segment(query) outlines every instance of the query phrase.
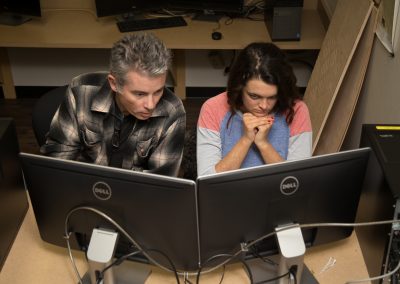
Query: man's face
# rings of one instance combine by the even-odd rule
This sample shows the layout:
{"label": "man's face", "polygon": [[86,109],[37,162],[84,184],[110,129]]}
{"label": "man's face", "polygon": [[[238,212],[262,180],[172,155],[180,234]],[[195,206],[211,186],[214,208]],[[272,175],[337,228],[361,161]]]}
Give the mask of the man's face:
{"label": "man's face", "polygon": [[121,111],[125,115],[132,115],[140,120],[146,120],[151,117],[152,114],[162,96],[166,80],[166,74],[153,77],[147,76],[135,71],[129,71],[126,76],[126,84],[117,90],[115,77],[109,74],[108,79],[112,90],[116,92],[116,102]]}
{"label": "man's face", "polygon": [[266,116],[271,113],[275,106],[277,102],[278,96],[278,90],[277,86],[265,83],[264,81],[257,79],[250,79],[247,83],[243,90],[242,96],[244,112],[249,112],[255,116],[260,117]]}

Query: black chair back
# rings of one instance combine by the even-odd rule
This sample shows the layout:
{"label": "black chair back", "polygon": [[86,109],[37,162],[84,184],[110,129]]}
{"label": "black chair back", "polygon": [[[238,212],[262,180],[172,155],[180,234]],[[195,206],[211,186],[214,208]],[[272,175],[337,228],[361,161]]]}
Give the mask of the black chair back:
{"label": "black chair back", "polygon": [[34,106],[32,116],[32,123],[34,134],[39,146],[41,146],[45,143],[46,139],[46,135],[50,128],[51,121],[63,98],[67,89],[67,86],[61,86],[54,89],[41,96]]}

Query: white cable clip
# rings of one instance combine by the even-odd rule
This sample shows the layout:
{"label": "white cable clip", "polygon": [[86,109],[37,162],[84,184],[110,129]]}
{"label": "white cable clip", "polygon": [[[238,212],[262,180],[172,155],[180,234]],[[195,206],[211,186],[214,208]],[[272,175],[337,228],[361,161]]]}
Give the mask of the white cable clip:
{"label": "white cable clip", "polygon": [[329,258],[327,262],[323,268],[321,270],[319,274],[321,274],[329,269],[335,265],[336,261],[336,259],[332,257],[329,257]]}

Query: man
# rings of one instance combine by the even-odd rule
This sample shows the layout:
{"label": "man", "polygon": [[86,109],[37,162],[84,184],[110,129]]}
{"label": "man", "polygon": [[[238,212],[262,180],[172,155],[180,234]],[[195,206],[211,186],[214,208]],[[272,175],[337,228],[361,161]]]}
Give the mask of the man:
{"label": "man", "polygon": [[74,78],[68,87],[65,98],[53,118],[46,142],[41,148],[41,152],[49,156],[141,171],[173,176],[177,175],[182,157],[186,118],[185,110],[180,99],[165,87],[168,68],[171,60],[171,53],[160,40],[153,35],[145,33],[127,35],[113,45],[110,60],[110,71],[84,74]]}

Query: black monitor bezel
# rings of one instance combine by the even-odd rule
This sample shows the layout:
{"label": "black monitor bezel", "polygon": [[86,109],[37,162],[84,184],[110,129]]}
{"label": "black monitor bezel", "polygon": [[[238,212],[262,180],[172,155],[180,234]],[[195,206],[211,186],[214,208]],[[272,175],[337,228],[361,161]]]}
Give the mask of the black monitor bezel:
{"label": "black monitor bezel", "polygon": [[166,4],[161,0],[117,0],[113,1],[103,0],[95,0],[95,4],[96,14],[98,18],[104,17],[121,15],[140,14],[144,12],[157,11],[165,7]]}
{"label": "black monitor bezel", "polygon": [[[154,249],[163,251],[172,261],[178,271],[195,271],[199,265],[196,213],[197,206],[195,185],[194,181],[97,165],[20,152],[20,158],[24,175],[25,184],[28,191],[42,240],[61,247],[66,247],[64,236],[64,222],[67,215],[74,208],[84,206],[94,208],[108,215],[123,227],[144,250]],[[86,251],[92,230],[99,227],[110,229],[115,229],[107,221],[89,211],[73,214],[69,219],[69,227],[72,233],[70,242],[73,249]],[[112,198],[118,198],[111,202],[98,200],[92,193],[93,188],[88,187],[96,181],[106,181],[112,188],[116,185],[130,185],[141,184],[141,188],[131,192],[125,189],[118,188],[119,192],[114,188]],[[163,266],[172,270],[170,263],[164,256],[154,251],[146,251],[150,256]],[[128,253],[130,243],[120,238],[116,253],[117,257]],[[68,191],[64,188],[60,190],[61,183],[67,183],[77,186]],[[128,213],[135,213],[140,218],[129,218]],[[130,206],[120,198],[130,198]],[[82,179],[78,186],[77,182],[78,178]],[[69,196],[73,194],[73,198],[69,202]],[[88,180],[82,184],[83,177]],[[143,261],[144,257],[135,260]],[[48,174],[41,173],[45,169]],[[157,218],[164,217],[163,221]],[[83,188],[88,189],[82,193]]]}
{"label": "black monitor bezel", "polygon": [[[201,264],[205,264],[211,258],[219,254],[234,255],[241,249],[241,243],[247,244],[273,232],[276,226],[280,225],[277,217],[270,219],[258,216],[276,215],[283,214],[278,218],[286,218],[289,224],[291,215],[296,215],[298,219],[292,220],[300,224],[333,222],[340,223],[354,223],[356,216],[358,203],[362,189],[362,184],[370,152],[370,148],[364,148],[311,157],[304,159],[273,164],[197,177],[199,209],[198,213]],[[303,209],[311,210],[315,208],[304,204],[300,208],[296,204],[301,201],[310,202],[307,194],[316,192],[305,185],[306,194],[300,191],[303,178],[299,178],[300,188],[296,194],[304,194],[297,196],[273,195],[264,191],[265,184],[274,177],[298,176],[296,172],[304,170],[310,171],[321,170],[324,166],[329,168],[333,165],[341,164],[345,165],[347,161],[357,161],[358,168],[347,172],[347,177],[353,177],[358,180],[354,193],[341,191],[335,192],[331,189],[330,195],[348,196],[348,211],[343,210],[344,204],[330,204],[328,200],[324,200],[323,195],[318,195],[324,204],[319,210],[326,215],[313,218],[307,213],[303,213]],[[303,231],[306,247],[323,244],[346,238],[351,235],[353,228],[349,227],[314,228]],[[280,252],[275,238],[269,238],[252,247],[258,255],[268,256]],[[240,187],[238,185],[246,179],[252,179],[252,187]],[[245,258],[256,258],[252,251],[243,253]],[[323,176],[317,176],[312,180],[316,183],[321,183]],[[212,262],[212,266],[224,262],[226,257]],[[279,212],[281,206],[289,206],[286,213]],[[264,180],[255,181],[255,179],[264,176]],[[346,173],[341,171],[342,179]],[[267,195],[275,201],[268,200]],[[264,204],[266,209],[260,209]],[[343,184],[346,180],[339,180]],[[345,168],[349,171],[349,165]],[[333,176],[329,176],[330,182]]]}
{"label": "black monitor bezel", "polygon": [[23,0],[19,1],[20,0],[0,0],[0,13],[2,12],[15,14],[17,15],[21,15],[37,17],[41,17],[42,13],[41,14],[41,9],[40,0],[31,0],[27,1]]}

